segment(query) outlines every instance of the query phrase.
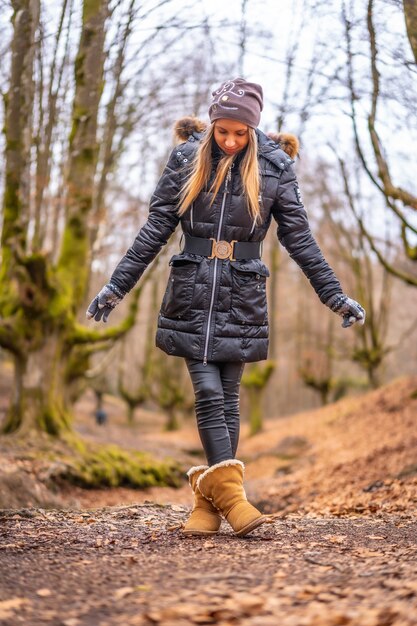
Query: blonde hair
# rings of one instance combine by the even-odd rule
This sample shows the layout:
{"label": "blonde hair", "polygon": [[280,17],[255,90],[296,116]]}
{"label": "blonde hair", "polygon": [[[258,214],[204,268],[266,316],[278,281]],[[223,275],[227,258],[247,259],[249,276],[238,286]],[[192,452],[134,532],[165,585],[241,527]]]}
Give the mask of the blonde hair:
{"label": "blonde hair", "polygon": [[[212,167],[212,143],[214,135],[214,124],[211,124],[199,145],[190,175],[180,194],[178,215],[182,216],[191,206],[199,194],[208,183]],[[255,129],[249,128],[249,139],[245,155],[240,166],[241,177],[248,210],[252,218],[257,221],[260,216],[259,194],[260,188],[260,179],[257,152],[258,145]],[[213,202],[229,169],[233,163],[234,157],[225,155],[220,160],[217,166],[216,176],[209,190],[213,195]]]}

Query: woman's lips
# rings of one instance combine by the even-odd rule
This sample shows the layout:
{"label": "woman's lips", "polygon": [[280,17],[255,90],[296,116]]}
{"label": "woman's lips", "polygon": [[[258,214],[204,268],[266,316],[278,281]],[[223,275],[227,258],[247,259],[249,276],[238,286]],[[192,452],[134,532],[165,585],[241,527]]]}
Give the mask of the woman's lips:
{"label": "woman's lips", "polygon": [[223,148],[224,152],[226,152],[228,154],[234,154],[239,150],[237,149],[231,150],[229,149]]}

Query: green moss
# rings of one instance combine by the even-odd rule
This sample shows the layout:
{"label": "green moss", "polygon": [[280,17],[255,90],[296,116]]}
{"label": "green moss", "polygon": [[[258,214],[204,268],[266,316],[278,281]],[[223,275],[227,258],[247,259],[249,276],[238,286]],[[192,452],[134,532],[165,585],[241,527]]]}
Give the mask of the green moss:
{"label": "green moss", "polygon": [[86,442],[82,439],[76,434],[72,431],[63,434],[62,441],[69,446],[69,448],[75,452],[80,455],[86,454],[88,448]]}
{"label": "green moss", "polygon": [[65,370],[65,383],[68,384],[80,378],[84,377],[85,373],[89,368],[90,364],[90,353],[83,350],[78,346],[71,349],[68,355],[68,359],[66,363]]}
{"label": "green moss", "polygon": [[82,150],[81,157],[84,162],[95,163],[97,151],[93,148],[86,148]]}
{"label": "green moss", "polygon": [[156,460],[149,455],[135,451],[124,450],[115,445],[103,446],[88,443],[72,432],[68,432],[59,440],[45,433],[33,430],[30,437],[18,433],[1,438],[2,447],[10,447],[15,455],[22,459],[26,458],[38,461],[42,466],[50,465],[49,480],[60,486],[66,482],[86,488],[108,488],[122,486],[140,489],[157,486],[168,486],[178,488],[184,484],[185,476],[183,468],[173,459]]}
{"label": "green moss", "polygon": [[166,486],[179,487],[182,482],[182,470],[177,463],[171,460],[164,461],[156,461],[151,457],[139,452],[123,450],[116,446],[107,446],[84,449],[75,459],[66,464],[68,468],[64,478],[70,482],[86,488],[109,487],[127,486],[137,488],[143,488],[155,486]]}
{"label": "green moss", "polygon": [[1,429],[1,433],[8,435],[18,431],[22,423],[22,416],[20,412],[16,410],[16,408],[13,404],[9,409],[8,414],[7,412],[6,418],[2,425]]}
{"label": "green moss", "polygon": [[102,8],[108,4],[102,0],[84,0],[83,11],[83,23],[86,24],[90,20],[95,17],[97,13],[99,13]]}
{"label": "green moss", "polygon": [[48,407],[43,411],[38,413],[37,420],[37,425],[40,430],[54,437],[59,437],[62,433],[71,430],[71,417],[62,410],[60,411],[53,407]]}
{"label": "green moss", "polygon": [[101,342],[115,340],[126,334],[133,326],[135,322],[138,306],[138,302],[132,301],[130,305],[129,312],[125,319],[117,326],[114,326],[103,331],[96,330],[79,324],[75,324],[73,329],[68,337],[68,342],[75,344],[97,344]]}
{"label": "green moss", "polygon": [[69,311],[75,314],[83,298],[88,277],[87,258],[88,260],[89,245],[86,227],[82,220],[75,217],[68,221],[63,234],[61,253],[55,275],[57,283],[57,291],[56,296],[51,303],[51,316],[56,317],[68,314]]}
{"label": "green moss", "polygon": [[0,317],[5,318],[10,318],[15,315],[17,311],[19,311],[20,304],[19,295],[19,288],[18,281],[14,279],[7,280],[6,272],[6,262],[0,270]]}
{"label": "green moss", "polygon": [[242,385],[246,390],[248,394],[249,404],[250,435],[254,435],[261,431],[263,423],[262,414],[262,409],[263,393],[270,378],[275,368],[275,363],[272,359],[267,361],[258,363],[254,363],[249,366],[242,377]]}
{"label": "green moss", "polygon": [[[2,245],[6,245],[13,240],[15,248],[17,241],[25,242],[25,232],[19,220],[21,209],[21,203],[19,197],[19,183],[14,174],[7,172],[6,176],[4,193],[3,210]],[[21,248],[24,249],[24,244]]]}
{"label": "green moss", "polygon": [[242,378],[242,385],[246,388],[251,388],[262,389],[267,383],[275,368],[275,361],[269,360],[262,363],[256,363],[250,366],[244,374]]}

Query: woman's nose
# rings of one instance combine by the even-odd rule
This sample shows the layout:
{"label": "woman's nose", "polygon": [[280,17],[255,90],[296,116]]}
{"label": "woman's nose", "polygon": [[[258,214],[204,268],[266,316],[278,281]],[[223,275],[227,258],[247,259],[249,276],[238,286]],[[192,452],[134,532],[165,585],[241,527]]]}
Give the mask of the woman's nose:
{"label": "woman's nose", "polygon": [[225,143],[226,147],[230,147],[231,148],[235,146],[235,140],[233,138],[229,137],[227,139],[226,137]]}

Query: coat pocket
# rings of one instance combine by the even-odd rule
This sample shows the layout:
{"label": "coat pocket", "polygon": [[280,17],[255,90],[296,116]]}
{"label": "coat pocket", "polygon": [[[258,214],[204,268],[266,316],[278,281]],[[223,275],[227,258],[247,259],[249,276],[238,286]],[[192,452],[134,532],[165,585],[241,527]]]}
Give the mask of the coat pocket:
{"label": "coat pocket", "polygon": [[268,324],[266,285],[266,280],[269,275],[269,270],[261,261],[257,260],[246,262],[231,262],[232,279],[231,320],[242,325],[264,325]]}
{"label": "coat pocket", "polygon": [[171,269],[168,282],[162,302],[160,313],[166,317],[178,319],[187,319],[191,309],[195,284],[197,269],[201,259],[192,255],[185,255],[179,254],[172,257],[169,263]]}

